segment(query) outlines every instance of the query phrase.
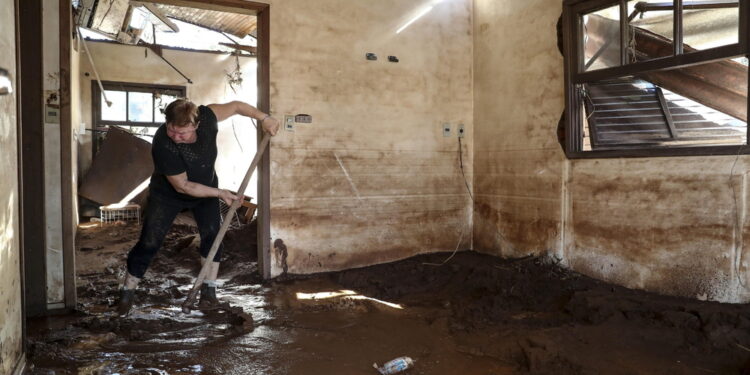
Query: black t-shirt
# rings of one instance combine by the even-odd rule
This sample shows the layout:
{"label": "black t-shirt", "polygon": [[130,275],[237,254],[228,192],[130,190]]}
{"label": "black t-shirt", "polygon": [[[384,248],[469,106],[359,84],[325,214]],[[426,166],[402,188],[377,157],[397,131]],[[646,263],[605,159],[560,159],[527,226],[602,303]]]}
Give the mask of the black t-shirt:
{"label": "black t-shirt", "polygon": [[194,143],[176,143],[166,135],[166,124],[161,125],[157,130],[154,136],[152,146],[152,157],[154,165],[154,171],[150,183],[150,191],[165,197],[183,200],[194,200],[198,198],[177,192],[166,177],[187,172],[187,177],[189,181],[213,187],[218,187],[218,178],[215,172],[215,163],[217,156],[217,146],[216,141],[218,130],[217,119],[213,111],[205,106],[198,106],[198,119],[197,138]]}

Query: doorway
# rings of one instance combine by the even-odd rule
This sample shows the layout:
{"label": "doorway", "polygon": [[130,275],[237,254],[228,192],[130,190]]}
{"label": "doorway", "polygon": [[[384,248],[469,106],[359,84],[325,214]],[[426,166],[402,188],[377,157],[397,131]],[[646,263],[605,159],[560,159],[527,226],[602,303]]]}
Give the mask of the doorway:
{"label": "doorway", "polygon": [[[79,215],[102,215],[91,208],[99,204],[80,196],[86,181],[84,171],[91,167],[108,128],[115,125],[126,129],[139,138],[147,140],[164,116],[160,112],[171,98],[184,95],[200,104],[241,99],[268,113],[270,107],[268,34],[270,17],[268,5],[237,0],[211,2],[158,0],[133,4],[127,11],[130,21],[113,37],[101,32],[108,22],[105,18],[85,20],[86,1],[78,1],[84,6],[67,15],[61,8],[61,20],[68,20],[71,31],[82,34],[68,46],[61,37],[61,70],[70,70],[73,81],[79,72],[91,81],[89,85],[72,83],[62,87],[62,96],[73,100],[61,102],[61,129],[71,129],[62,139],[74,139],[78,132],[79,148],[62,149],[62,160],[71,160],[77,154],[76,165],[62,169],[63,180],[81,175],[80,190],[73,188],[70,194],[63,194],[63,205],[80,208]],[[252,128],[253,142],[257,144],[263,132],[239,123],[231,124],[231,119],[220,125],[220,143],[224,133],[225,148],[240,148],[240,156],[216,161],[222,189],[237,187],[255,152],[255,147],[247,147],[248,137],[241,136]],[[257,248],[258,270],[263,278],[270,278],[270,193],[268,148],[258,167],[252,196],[257,203]],[[216,51],[205,47],[192,48],[183,45],[178,33],[167,35],[173,26],[183,30],[198,28],[198,35],[214,34],[225,36]],[[166,73],[152,77],[147,76],[143,66],[126,65],[123,60],[96,52],[118,48],[132,49],[126,54],[141,61],[151,60],[181,82],[165,80]],[[242,20],[254,19],[254,31],[249,36],[256,41],[254,46],[244,42],[242,35],[232,34],[230,29],[243,29]],[[216,85],[207,85],[202,76],[209,68],[201,61],[218,60],[221,73],[212,75]],[[75,229],[68,236],[66,255],[75,255]],[[234,94],[205,102],[211,92],[232,92]],[[71,215],[63,224],[63,228],[75,228],[78,217]],[[249,85],[254,93],[251,99],[239,96],[246,92]],[[76,106],[76,93],[88,92],[88,101],[81,95]],[[249,76],[246,66],[251,59],[254,72]],[[122,77],[128,74],[141,75],[140,79]],[[116,63],[122,64],[114,75],[109,70],[117,70]],[[102,40],[93,41],[97,33]],[[136,180],[136,186],[147,186]],[[140,100],[141,107],[132,104]],[[221,173],[233,177],[221,178]],[[188,38],[191,43],[197,38]]]}

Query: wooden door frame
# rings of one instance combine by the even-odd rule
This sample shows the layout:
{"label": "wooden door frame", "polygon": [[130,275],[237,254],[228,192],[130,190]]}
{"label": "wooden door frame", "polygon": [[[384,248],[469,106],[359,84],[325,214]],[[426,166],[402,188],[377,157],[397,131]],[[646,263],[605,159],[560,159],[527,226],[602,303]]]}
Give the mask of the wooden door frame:
{"label": "wooden door frame", "polygon": [[73,35],[72,4],[70,0],[59,0],[59,30],[60,112],[61,186],[62,239],[64,287],[64,302],[66,310],[75,310],[77,297],[76,293],[75,248],[75,242],[77,215],[77,209],[75,209],[72,183],[73,179],[73,134],[71,120],[71,77],[79,78],[77,72],[71,72],[71,43]]}
{"label": "wooden door frame", "polygon": [[[75,249],[74,242],[76,227],[73,193],[71,183],[73,175],[72,160],[72,137],[70,100],[71,94],[71,77],[77,77],[76,72],[70,72],[71,46],[73,27],[71,5],[70,0],[60,0],[60,30],[61,114],[60,118],[61,152],[62,206],[63,218],[62,222],[65,283],[65,300],[67,308],[74,308],[76,303],[75,288]],[[270,113],[270,5],[254,1],[234,0],[148,0],[151,2],[172,5],[253,15],[257,16],[257,63],[258,107],[262,112]],[[271,273],[270,201],[270,154],[271,144],[269,144],[258,166],[258,245],[258,262],[261,275],[264,279],[270,279]],[[259,144],[264,132],[259,126],[257,140]]]}
{"label": "wooden door frame", "polygon": [[43,63],[42,57],[43,45],[42,5],[38,2],[19,1],[17,10],[18,14],[18,44],[15,52],[19,54],[16,74],[18,78],[17,91],[18,108],[19,182],[19,224],[21,236],[20,248],[24,256],[24,314],[31,316],[45,315],[47,310],[46,267],[45,259],[46,249],[45,217],[44,132]]}
{"label": "wooden door frame", "polygon": [[25,275],[24,238],[23,183],[23,177],[22,120],[22,115],[21,92],[22,88],[21,79],[20,32],[20,0],[14,0],[14,27],[16,47],[16,68],[14,73],[15,77],[16,105],[17,155],[18,181],[17,183],[18,195],[18,240],[20,285],[21,303],[21,331],[22,345],[20,357],[18,359],[13,373],[19,375],[24,373],[26,365],[26,354],[28,353],[27,342],[26,294]]}

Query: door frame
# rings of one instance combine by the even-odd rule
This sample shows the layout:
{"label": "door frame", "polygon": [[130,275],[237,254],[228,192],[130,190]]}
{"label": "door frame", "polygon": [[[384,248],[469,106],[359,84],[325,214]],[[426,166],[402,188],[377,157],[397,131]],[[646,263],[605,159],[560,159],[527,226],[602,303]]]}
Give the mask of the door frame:
{"label": "door frame", "polygon": [[[72,151],[73,137],[71,123],[71,77],[77,77],[77,72],[71,72],[71,41],[74,34],[71,0],[60,0],[60,71],[61,75],[60,96],[60,122],[61,148],[62,210],[64,214],[62,222],[65,283],[65,300],[67,309],[74,308],[76,303],[75,286],[75,255],[76,213],[72,185],[73,177]],[[257,61],[258,109],[266,113],[270,113],[270,5],[254,1],[234,0],[149,0],[154,3],[253,15],[257,17]],[[263,278],[268,280],[271,276],[270,195],[270,154],[271,144],[269,144],[262,157],[258,166],[258,207],[257,248],[259,269]],[[257,143],[259,144],[263,135],[262,127],[258,127]]]}

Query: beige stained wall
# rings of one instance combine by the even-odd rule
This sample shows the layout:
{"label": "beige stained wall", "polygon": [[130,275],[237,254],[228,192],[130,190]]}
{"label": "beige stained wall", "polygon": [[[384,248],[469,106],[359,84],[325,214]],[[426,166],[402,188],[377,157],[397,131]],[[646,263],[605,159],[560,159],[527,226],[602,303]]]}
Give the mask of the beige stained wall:
{"label": "beige stained wall", "polygon": [[[107,81],[186,86],[187,97],[199,104],[223,103],[235,100],[241,100],[255,105],[257,101],[256,67],[256,58],[240,57],[240,67],[243,81],[236,94],[228,84],[227,74],[235,69],[236,65],[235,57],[225,54],[172,50],[163,50],[164,56],[194,82],[190,85],[186,80],[151,51],[146,52],[144,47],[127,46],[112,43],[88,42],[88,46],[101,79]],[[220,123],[218,139],[219,154],[216,165],[221,187],[237,190],[255,154],[256,146],[256,134],[255,129],[249,119],[237,116]],[[91,133],[92,121],[91,93],[95,75],[84,49],[80,46],[79,67],[80,116],[74,125],[78,139],[78,168],[82,179],[91,164]],[[257,175],[249,183],[246,195],[256,197]]]}
{"label": "beige stained wall", "polygon": [[555,24],[561,12],[561,2],[542,0],[517,1],[475,0],[475,176],[476,192],[474,242],[476,250],[504,256],[520,256],[530,253],[550,253],[572,269],[594,277],[629,287],[676,295],[730,302],[748,302],[747,258],[744,238],[748,237],[747,212],[747,158],[733,156],[579,160],[567,161],[556,139],[556,126],[563,108],[563,61],[557,49]]}
{"label": "beige stained wall", "polygon": [[[0,161],[0,374],[11,374],[22,355],[22,312],[19,231],[19,200],[17,158],[17,128],[16,105],[17,97],[15,93],[11,95],[0,96],[0,148],[4,154]],[[16,74],[16,57],[14,0],[0,0],[0,51],[6,51],[0,55],[0,66],[10,72],[13,80],[13,86],[17,91]]]}
{"label": "beige stained wall", "polygon": [[[420,253],[471,248],[471,204],[459,166],[458,137],[442,137],[442,123],[465,124],[468,136],[462,147],[467,179],[471,182],[472,86],[472,0],[416,1],[285,0],[271,2],[271,106],[276,115],[305,113],[313,116],[313,124],[297,124],[294,132],[282,131],[271,143],[271,237],[284,241],[288,254],[273,250],[272,275],[279,275],[285,268],[291,273],[308,273],[343,269],[402,259]],[[431,5],[430,10],[399,34],[398,29]],[[366,52],[378,54],[378,61],[366,61]],[[387,62],[388,55],[398,56],[400,63]]]}
{"label": "beige stained wall", "polygon": [[[45,245],[46,267],[46,283],[47,309],[64,308],[65,288],[64,284],[63,257],[62,199],[61,180],[61,140],[60,123],[45,119],[43,127],[44,149],[44,190],[46,233]],[[60,91],[59,6],[59,1],[53,0],[42,0],[43,35],[51,37],[43,37],[42,56],[43,76],[48,78],[43,81],[44,98],[59,98]]]}
{"label": "beige stained wall", "polygon": [[555,23],[562,7],[554,2],[537,0],[523,2],[476,0],[475,5],[475,136],[475,180],[474,249],[511,257],[544,252],[560,247],[561,184],[564,166],[564,156],[556,140],[555,128],[563,107],[562,86],[562,60],[556,48]]}

